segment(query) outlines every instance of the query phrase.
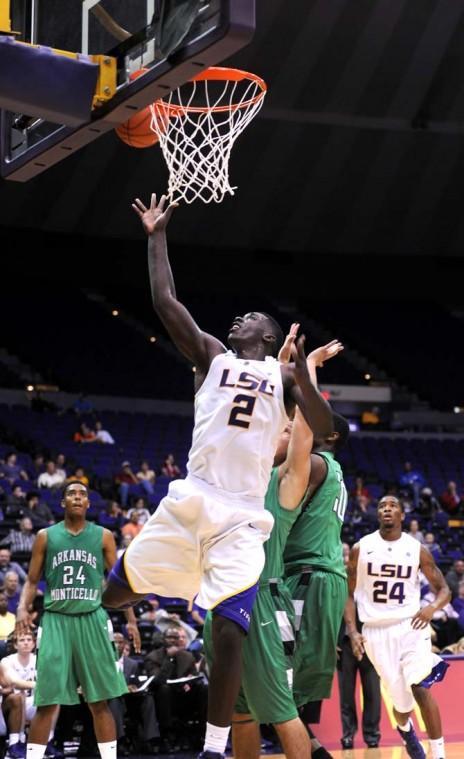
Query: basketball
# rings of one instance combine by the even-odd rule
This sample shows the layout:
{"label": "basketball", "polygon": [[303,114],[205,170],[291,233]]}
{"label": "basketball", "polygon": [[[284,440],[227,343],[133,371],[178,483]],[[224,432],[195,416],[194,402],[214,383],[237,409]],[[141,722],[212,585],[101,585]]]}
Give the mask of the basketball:
{"label": "basketball", "polygon": [[158,141],[158,137],[156,133],[152,131],[150,125],[152,120],[152,116],[149,105],[133,116],[126,122],[115,129],[116,133],[121,140],[131,147],[138,148],[146,148],[155,145]]}
{"label": "basketball", "polygon": [[[115,130],[120,139],[131,147],[140,148],[146,148],[155,145],[158,141],[158,136],[151,128],[152,114],[149,106],[147,106],[133,116],[126,122],[117,127]],[[132,81],[145,73],[148,69],[142,68],[130,74],[129,79]],[[158,127],[160,123],[160,112],[159,107],[156,108],[157,121]],[[167,117],[165,117],[166,121],[165,127],[167,125]]]}

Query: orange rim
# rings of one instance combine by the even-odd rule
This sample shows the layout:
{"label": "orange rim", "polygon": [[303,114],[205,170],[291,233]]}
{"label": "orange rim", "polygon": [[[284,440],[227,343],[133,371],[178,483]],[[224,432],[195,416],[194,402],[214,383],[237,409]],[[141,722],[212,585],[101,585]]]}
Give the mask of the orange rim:
{"label": "orange rim", "polygon": [[180,116],[190,113],[203,113],[207,112],[216,113],[224,112],[248,108],[261,100],[264,96],[267,90],[267,86],[265,82],[262,78],[255,74],[237,69],[222,67],[210,67],[194,77],[189,81],[193,82],[208,81],[225,81],[238,82],[247,79],[257,84],[259,88],[259,92],[253,97],[245,101],[235,104],[216,106],[181,106],[168,103],[162,99],[156,100],[152,107],[157,105],[168,111],[169,116]]}

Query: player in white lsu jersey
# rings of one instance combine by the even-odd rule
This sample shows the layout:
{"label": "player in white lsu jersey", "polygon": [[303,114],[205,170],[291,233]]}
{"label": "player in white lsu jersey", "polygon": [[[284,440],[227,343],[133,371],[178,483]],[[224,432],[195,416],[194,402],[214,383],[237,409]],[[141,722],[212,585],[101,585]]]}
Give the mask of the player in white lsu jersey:
{"label": "player in white lsu jersey", "polygon": [[[213,631],[214,661],[209,684],[208,722],[203,758],[208,759],[222,758],[240,683],[241,650],[243,635],[248,629],[258,579],[264,564],[263,542],[268,538],[273,523],[272,516],[263,507],[279,436],[287,421],[287,412],[297,404],[314,433],[323,436],[330,434],[332,426],[331,410],[309,380],[302,340],[298,341],[295,364],[282,365],[275,359],[284,339],[278,324],[265,313],[253,312],[234,319],[227,339],[232,349],[228,351],[220,341],[200,329],[188,311],[177,299],[167,253],[165,228],[172,212],[172,206],[164,211],[165,197],[158,203],[153,195],[148,209],[138,200],[133,205],[148,236],[148,260],[154,308],[177,347],[195,367],[195,421],[186,479],[174,481],[154,514],[112,570],[103,600],[104,604],[116,608],[138,600],[141,594],[154,593],[191,599],[198,593],[197,604],[213,611]],[[238,270],[228,274],[240,281],[240,262],[236,258]]]}
{"label": "player in white lsu jersey", "polygon": [[[442,574],[428,550],[402,530],[404,515],[402,504],[396,497],[387,495],[380,500],[378,506],[379,530],[362,538],[351,550],[348,568],[349,595],[345,611],[345,622],[355,656],[361,660],[364,650],[372,662],[393,702],[395,718],[408,755],[414,759],[425,759],[426,755],[415,733],[410,717],[416,701],[420,709],[428,734],[433,759],[445,759],[445,751],[439,709],[429,689],[433,683],[442,680],[448,665],[436,654],[432,653],[429,624],[435,611],[449,603],[450,592]],[[435,602],[420,609],[419,570],[423,572],[436,596]],[[355,601],[363,628],[360,634],[356,628]]]}

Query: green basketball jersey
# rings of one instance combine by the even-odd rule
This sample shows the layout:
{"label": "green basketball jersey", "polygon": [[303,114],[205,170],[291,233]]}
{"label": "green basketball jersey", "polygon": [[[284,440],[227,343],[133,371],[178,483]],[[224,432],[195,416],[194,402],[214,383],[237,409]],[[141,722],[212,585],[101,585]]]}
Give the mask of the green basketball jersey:
{"label": "green basketball jersey", "polygon": [[293,571],[300,565],[308,565],[346,577],[342,554],[341,530],[347,503],[347,493],[343,478],[342,469],[331,452],[323,452],[316,454],[323,457],[327,465],[327,476],[299,517],[292,529],[287,541],[284,557],[286,572]]}
{"label": "green basketball jersey", "polygon": [[291,529],[301,511],[301,506],[293,511],[282,508],[279,502],[279,472],[278,468],[273,468],[265,499],[265,507],[274,517],[275,522],[269,538],[264,544],[265,558],[265,565],[260,577],[260,582],[264,582],[272,578],[282,578],[284,573],[284,564],[283,555],[286,542]]}
{"label": "green basketball jersey", "polygon": [[77,535],[73,535],[66,529],[64,521],[47,528],[47,542],[45,566],[45,578],[47,585],[44,604],[46,610],[70,615],[87,613],[93,611],[101,606],[102,584],[104,571],[103,548],[103,528],[91,522],[86,522],[83,531]]}

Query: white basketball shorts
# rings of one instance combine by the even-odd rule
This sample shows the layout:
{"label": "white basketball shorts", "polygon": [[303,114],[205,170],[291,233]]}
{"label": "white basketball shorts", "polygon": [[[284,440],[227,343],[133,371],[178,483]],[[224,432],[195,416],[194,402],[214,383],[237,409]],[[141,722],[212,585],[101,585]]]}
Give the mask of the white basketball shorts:
{"label": "white basketball shorts", "polygon": [[168,493],[141,531],[130,544],[124,555],[124,570],[133,592],[144,594],[153,593],[164,596],[184,598],[190,602],[197,594],[196,603],[203,608],[209,609],[254,585],[258,580],[264,565],[263,543],[268,539],[273,525],[273,517],[265,508],[261,499],[238,499],[211,486],[190,474],[185,480],[175,480],[170,484]]}
{"label": "white basketball shorts", "polygon": [[34,704],[34,696],[32,695],[26,697],[25,702],[25,716],[26,722],[31,722],[35,715],[38,708]]}
{"label": "white basketball shorts", "polygon": [[442,661],[440,657],[433,653],[431,648],[430,627],[419,630],[412,629],[410,618],[385,626],[376,626],[364,625],[362,632],[365,639],[365,649],[392,701],[397,712],[406,713],[413,710],[415,703],[412,692],[411,685],[420,684],[432,671],[435,666]]}

